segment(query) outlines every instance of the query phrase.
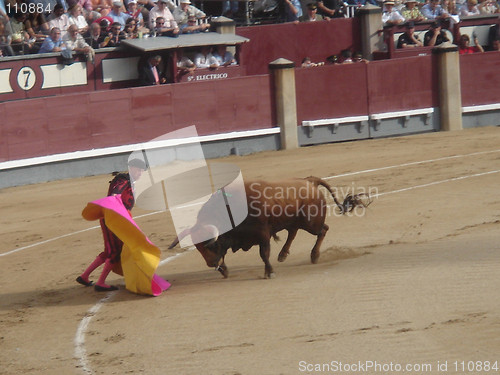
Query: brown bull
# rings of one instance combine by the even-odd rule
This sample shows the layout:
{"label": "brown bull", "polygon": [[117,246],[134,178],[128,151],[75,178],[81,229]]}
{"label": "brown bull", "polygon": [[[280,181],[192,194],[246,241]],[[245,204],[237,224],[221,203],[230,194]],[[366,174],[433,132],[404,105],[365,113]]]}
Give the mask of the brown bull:
{"label": "brown bull", "polygon": [[[270,278],[274,276],[273,269],[269,261],[271,238],[278,239],[276,235],[280,230],[288,230],[288,237],[278,256],[278,261],[283,262],[288,255],[291,244],[300,228],[316,236],[317,240],[311,252],[311,263],[317,263],[320,255],[320,247],[329,228],[325,223],[328,207],[324,196],[318,186],[323,186],[330,192],[341,213],[351,212],[356,206],[366,206],[371,202],[364,203],[360,195],[346,197],[342,205],[337,199],[331,187],[322,179],[315,177],[309,177],[305,179],[297,179],[274,182],[260,181],[246,181],[244,185],[248,215],[240,224],[225,233],[219,234],[219,230],[222,216],[227,214],[214,206],[213,197],[203,205],[198,214],[196,224],[180,233],[169,248],[176,246],[185,236],[190,235],[196,247],[202,255],[209,267],[216,267],[225,278],[229,275],[224,259],[229,247],[234,252],[240,249],[247,251],[254,245],[259,245],[261,258],[265,264],[265,278]],[[229,186],[223,189],[223,194],[230,195],[239,193]]]}

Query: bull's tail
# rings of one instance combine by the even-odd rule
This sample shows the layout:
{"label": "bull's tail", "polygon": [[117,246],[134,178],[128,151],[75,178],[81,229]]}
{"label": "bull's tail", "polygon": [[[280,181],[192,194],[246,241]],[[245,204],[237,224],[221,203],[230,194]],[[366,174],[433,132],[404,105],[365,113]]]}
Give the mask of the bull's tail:
{"label": "bull's tail", "polygon": [[314,176],[310,176],[305,179],[309,181],[317,186],[322,186],[328,190],[332,196],[337,206],[342,214],[353,211],[357,207],[367,207],[373,202],[369,195],[365,193],[355,194],[349,194],[345,197],[343,202],[340,203],[330,185],[320,178]]}

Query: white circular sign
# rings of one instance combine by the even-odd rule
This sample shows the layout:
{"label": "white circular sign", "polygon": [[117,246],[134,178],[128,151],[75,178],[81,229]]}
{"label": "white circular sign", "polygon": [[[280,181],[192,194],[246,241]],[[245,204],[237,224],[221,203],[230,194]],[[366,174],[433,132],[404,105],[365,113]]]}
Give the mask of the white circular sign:
{"label": "white circular sign", "polygon": [[34,70],[30,67],[24,67],[19,70],[17,77],[17,81],[19,86],[22,90],[28,91],[31,90],[34,86],[36,82],[36,75]]}

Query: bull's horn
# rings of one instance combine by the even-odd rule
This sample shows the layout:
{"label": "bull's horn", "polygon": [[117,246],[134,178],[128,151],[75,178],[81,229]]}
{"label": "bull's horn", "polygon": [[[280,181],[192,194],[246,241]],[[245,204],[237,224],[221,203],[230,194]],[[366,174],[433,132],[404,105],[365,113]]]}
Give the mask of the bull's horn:
{"label": "bull's horn", "polygon": [[191,234],[191,228],[186,228],[180,233],[168,248],[169,249],[171,249],[177,245],[182,239]]}
{"label": "bull's horn", "polygon": [[211,239],[206,245],[207,246],[211,245],[217,241],[219,234],[218,228],[213,225],[206,225],[204,228],[210,232],[212,234]]}

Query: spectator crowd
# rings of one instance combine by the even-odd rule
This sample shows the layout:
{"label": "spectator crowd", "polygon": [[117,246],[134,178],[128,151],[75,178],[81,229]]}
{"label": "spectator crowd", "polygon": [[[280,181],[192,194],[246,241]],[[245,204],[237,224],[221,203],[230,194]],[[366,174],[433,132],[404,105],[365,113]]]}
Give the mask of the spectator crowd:
{"label": "spectator crowd", "polygon": [[189,34],[207,31],[210,27],[205,13],[192,5],[190,0],[180,0],[178,7],[170,0],[125,0],[125,3],[120,0],[0,0],[0,56],[68,51],[76,51],[92,55],[92,51],[98,48],[119,46],[122,40],[155,36],[175,37],[184,33]]}

